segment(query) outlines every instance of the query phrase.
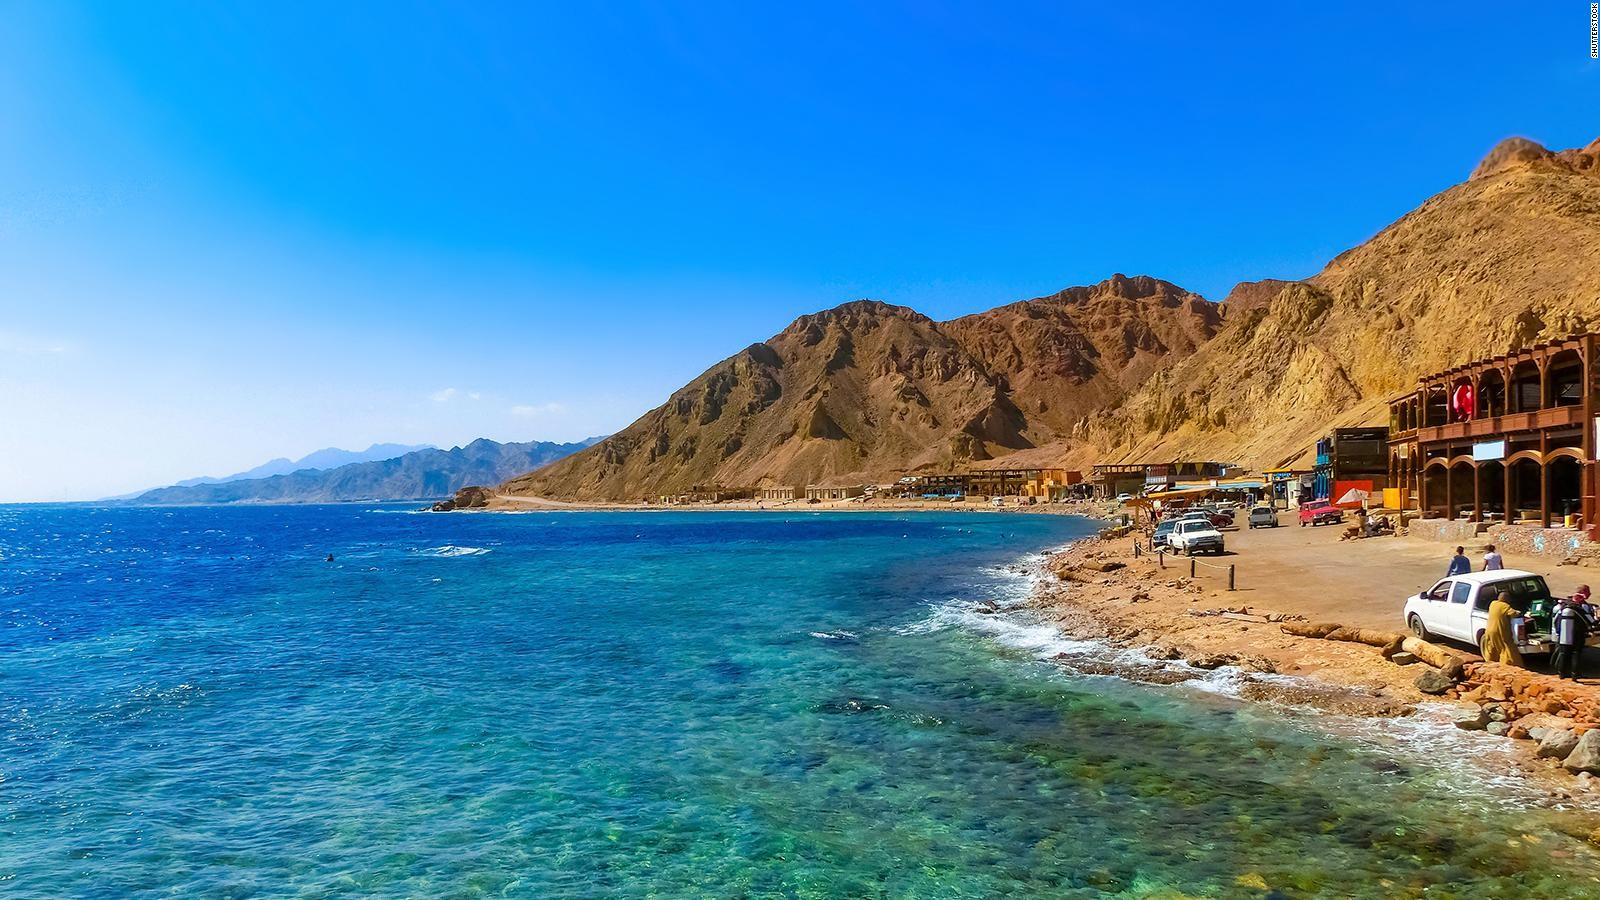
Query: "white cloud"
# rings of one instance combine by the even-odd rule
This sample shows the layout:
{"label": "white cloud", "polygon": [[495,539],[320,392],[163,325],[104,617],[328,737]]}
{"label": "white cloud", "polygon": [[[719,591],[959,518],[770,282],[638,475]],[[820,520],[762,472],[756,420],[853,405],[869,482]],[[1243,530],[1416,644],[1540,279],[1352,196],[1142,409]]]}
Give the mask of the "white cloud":
{"label": "white cloud", "polygon": [[482,400],[482,393],[474,391],[463,391],[454,387],[447,387],[429,394],[434,403],[445,404],[460,398],[472,401]]}
{"label": "white cloud", "polygon": [[525,418],[546,415],[560,415],[566,413],[566,407],[559,403],[551,402],[538,405],[517,405],[512,407],[510,411],[512,415]]}

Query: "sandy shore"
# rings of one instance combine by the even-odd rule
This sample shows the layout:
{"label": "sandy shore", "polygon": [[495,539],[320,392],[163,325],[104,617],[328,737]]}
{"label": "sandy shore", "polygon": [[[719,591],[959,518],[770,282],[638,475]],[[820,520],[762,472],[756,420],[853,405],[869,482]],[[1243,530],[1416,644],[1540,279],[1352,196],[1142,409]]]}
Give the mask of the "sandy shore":
{"label": "sandy shore", "polygon": [[811,503],[804,501],[740,501],[671,505],[633,503],[567,502],[527,496],[494,494],[487,509],[495,511],[582,510],[685,512],[765,511],[770,512],[816,512],[820,511],[869,512],[937,511],[970,513],[1072,515],[1110,519],[1118,513],[1114,503],[1082,501],[1020,505],[1013,503],[998,508],[985,501],[972,500],[959,502],[907,499],[842,500]]}

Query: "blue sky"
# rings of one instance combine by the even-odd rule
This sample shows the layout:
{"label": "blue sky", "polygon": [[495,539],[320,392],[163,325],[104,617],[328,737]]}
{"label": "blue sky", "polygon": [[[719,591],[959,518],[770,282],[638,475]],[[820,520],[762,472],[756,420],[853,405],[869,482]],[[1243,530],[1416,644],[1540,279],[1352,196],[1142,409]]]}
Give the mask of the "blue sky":
{"label": "blue sky", "polygon": [[84,499],[239,468],[328,446],[576,438],[620,428],[718,359],[778,330],[797,315],[863,296],[910,305],[941,319],[1125,272],[1154,274],[1218,299],[1239,279],[1302,277],[1464,175],[1499,138],[1522,133],[1558,149],[1600,136],[1600,64],[1588,58],[1588,3],[1403,5],[1269,4],[1223,13],[1199,4],[1106,8],[925,2],[778,6],[746,3],[478,4],[0,3],[0,500]]}

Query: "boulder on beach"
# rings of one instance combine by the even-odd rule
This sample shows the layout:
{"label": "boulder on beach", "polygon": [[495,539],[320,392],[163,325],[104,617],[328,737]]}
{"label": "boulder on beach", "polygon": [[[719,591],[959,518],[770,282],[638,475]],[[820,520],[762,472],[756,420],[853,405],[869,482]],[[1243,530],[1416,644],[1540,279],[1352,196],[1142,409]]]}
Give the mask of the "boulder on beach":
{"label": "boulder on beach", "polygon": [[1415,686],[1423,693],[1433,695],[1442,695],[1453,687],[1455,681],[1441,671],[1429,669],[1418,676],[1414,681]]}
{"label": "boulder on beach", "polygon": [[1483,730],[1490,722],[1488,711],[1480,706],[1469,710],[1465,710],[1456,716],[1453,721],[1454,726],[1463,730]]}
{"label": "boulder on beach", "polygon": [[1572,751],[1563,761],[1563,766],[1570,771],[1579,772],[1600,773],[1600,729],[1591,729],[1583,734],[1578,740]]}
{"label": "boulder on beach", "polygon": [[1569,729],[1548,729],[1542,738],[1536,751],[1538,757],[1559,759],[1563,760],[1569,756],[1577,746],[1579,739],[1576,733]]}

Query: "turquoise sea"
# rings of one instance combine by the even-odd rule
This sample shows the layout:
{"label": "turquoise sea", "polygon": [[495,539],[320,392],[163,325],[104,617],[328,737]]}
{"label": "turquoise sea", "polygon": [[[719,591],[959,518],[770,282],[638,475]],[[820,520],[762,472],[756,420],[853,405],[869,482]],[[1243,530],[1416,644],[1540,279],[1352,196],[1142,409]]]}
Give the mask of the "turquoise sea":
{"label": "turquoise sea", "polygon": [[1089,532],[1089,523],[1065,517],[950,513],[661,513],[413,514],[403,507],[104,509],[74,506],[0,507],[0,896],[833,897],[1597,897],[1599,868],[1577,814],[1551,812],[1464,768],[1479,736],[1424,736],[1390,746],[1229,698],[1222,681],[1156,686],[1067,672],[1048,660],[1051,642],[1020,613],[973,614],[975,602],[1019,600],[1028,556]]}

